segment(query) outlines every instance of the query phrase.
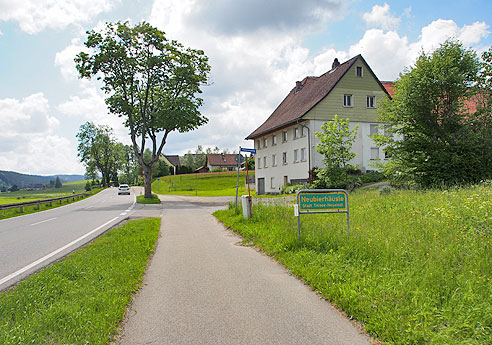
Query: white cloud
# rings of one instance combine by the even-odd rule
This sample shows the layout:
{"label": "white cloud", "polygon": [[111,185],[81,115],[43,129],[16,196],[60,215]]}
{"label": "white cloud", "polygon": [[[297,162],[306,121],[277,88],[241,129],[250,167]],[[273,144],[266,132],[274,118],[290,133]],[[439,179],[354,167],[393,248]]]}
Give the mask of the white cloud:
{"label": "white cloud", "polygon": [[18,21],[21,30],[29,34],[35,34],[40,32],[47,28],[61,29],[72,24],[78,24],[86,22],[101,13],[110,10],[116,0],[19,0],[13,1],[5,0],[0,2],[0,21]]}
{"label": "white cloud", "polygon": [[55,58],[55,66],[59,67],[62,75],[65,80],[76,80],[78,77],[78,73],[76,69],[74,60],[77,54],[83,51],[87,51],[87,48],[81,44],[80,39],[76,38],[72,40],[71,44],[61,51],[56,53]]}
{"label": "white cloud", "polygon": [[9,98],[0,99],[0,117],[2,121],[2,131],[0,131],[0,170],[11,170],[35,174],[49,174],[54,173],[53,169],[59,169],[63,166],[63,170],[56,173],[66,173],[79,172],[81,168],[76,158],[76,152],[68,139],[59,136],[56,132],[61,122],[55,116],[50,115],[51,111],[49,104],[43,93],[36,93],[21,100]]}
{"label": "white cloud", "polygon": [[385,32],[380,29],[373,29],[367,30],[361,40],[349,48],[349,56],[354,56],[358,54],[362,54],[376,74],[382,80],[394,80],[404,68],[412,65],[416,60],[422,51],[429,53],[437,48],[448,39],[455,38],[459,40],[467,47],[472,47],[489,34],[488,25],[482,22],[478,22],[460,27],[452,20],[447,20],[439,19],[422,28],[418,41],[412,42],[405,36],[401,36],[395,31],[389,31]]}
{"label": "white cloud", "polygon": [[[413,64],[422,48],[428,51],[448,38],[456,36],[466,45],[473,44],[488,34],[486,23],[474,23],[468,26],[459,27],[455,22],[438,20],[423,28],[420,38],[413,42],[396,31],[401,19],[392,15],[388,4],[374,6],[371,12],[364,15],[367,24],[373,28],[366,31],[361,39],[343,51],[328,47],[315,56],[302,46],[302,41],[317,28],[323,27],[329,14],[335,18],[343,16],[343,6],[319,16],[319,21],[293,21],[290,27],[285,26],[269,11],[273,22],[267,25],[258,18],[252,21],[256,26],[242,23],[238,20],[223,19],[218,14],[212,24],[202,25],[204,21],[210,20],[211,7],[220,14],[225,1],[213,0],[214,6],[204,7],[211,4],[195,0],[158,1],[154,3],[150,19],[152,24],[165,31],[168,38],[176,39],[186,46],[203,49],[211,61],[213,85],[204,88],[205,107],[201,110],[211,121],[193,133],[172,135],[165,151],[183,153],[199,144],[206,146],[216,145],[233,149],[240,145],[252,145],[241,140],[263,122],[273,111],[294,86],[295,82],[309,75],[319,75],[329,70],[335,57],[341,62],[361,53],[381,80],[395,80],[404,67]],[[265,8],[256,1],[252,3],[254,10]],[[233,17],[240,5],[229,3],[235,10],[231,12]],[[401,16],[411,16],[411,9],[407,8]],[[316,8],[322,14],[327,8]],[[299,16],[310,17],[309,11]],[[294,7],[293,12],[299,11]]]}
{"label": "white cloud", "polygon": [[106,125],[112,128],[117,139],[125,144],[129,144],[128,130],[124,127],[122,118],[116,116],[108,113],[108,110],[104,100],[105,96],[98,88],[94,82],[90,81],[83,81],[81,90],[79,95],[72,96],[66,101],[57,106],[56,109],[61,113],[70,117],[79,119],[80,124],[91,121],[99,125]]}
{"label": "white cloud", "polygon": [[379,5],[373,6],[371,12],[365,13],[362,16],[367,25],[371,27],[377,27],[381,28],[385,30],[393,30],[397,28],[401,20],[400,18],[395,17],[390,14],[390,7],[386,2],[383,6]]}

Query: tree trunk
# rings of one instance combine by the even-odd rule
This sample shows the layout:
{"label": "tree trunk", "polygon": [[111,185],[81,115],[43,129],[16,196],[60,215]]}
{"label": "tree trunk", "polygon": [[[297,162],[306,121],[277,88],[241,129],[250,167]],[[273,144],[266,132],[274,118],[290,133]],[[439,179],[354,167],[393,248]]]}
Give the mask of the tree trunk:
{"label": "tree trunk", "polygon": [[143,166],[144,176],[144,197],[147,198],[151,198],[152,196],[151,184],[152,182],[152,168],[145,165]]}

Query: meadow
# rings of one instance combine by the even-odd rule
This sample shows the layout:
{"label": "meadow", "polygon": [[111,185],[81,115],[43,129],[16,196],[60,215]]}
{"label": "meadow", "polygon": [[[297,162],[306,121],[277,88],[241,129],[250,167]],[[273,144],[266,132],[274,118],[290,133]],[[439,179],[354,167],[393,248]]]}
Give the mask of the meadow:
{"label": "meadow", "polygon": [[215,212],[216,217],[243,237],[245,242],[258,247],[276,259],[349,316],[359,321],[372,336],[388,344],[492,344],[492,182],[477,186],[440,191],[398,191],[382,194],[376,190],[358,190],[350,194],[350,236],[346,232],[346,214],[302,215],[301,244],[297,243],[297,221],[292,207],[258,205],[254,207],[252,219],[245,220],[232,209]]}
{"label": "meadow", "polygon": [[42,190],[37,191],[33,191],[19,190],[14,192],[8,193],[0,193],[0,204],[4,204],[36,200],[43,199],[53,198],[70,195],[74,192],[76,194],[85,192],[85,186],[87,181],[83,180],[84,181],[79,181],[63,183],[61,188],[49,188]]}
{"label": "meadow", "polygon": [[148,218],[143,220],[131,221],[119,227],[111,230],[88,245],[72,254],[65,259],[46,268],[24,280],[10,290],[0,294],[0,344],[108,344],[116,333],[133,295],[139,288],[150,257],[154,250],[160,226],[160,218]]}
{"label": "meadow", "polygon": [[[49,188],[38,191],[31,191],[21,190],[9,193],[0,193],[0,205],[7,204],[19,203],[38,200],[54,198],[72,195],[73,193],[77,194],[82,193],[89,193],[91,196],[97,193],[102,189],[96,188],[88,192],[85,191],[85,186],[87,181],[76,181],[74,182],[64,183],[61,188]],[[21,214],[19,208],[3,210],[0,211],[0,219],[8,218],[26,214],[33,213],[58,207],[66,204],[78,201],[79,199],[74,200],[70,199],[64,201],[61,203],[54,203],[50,206],[49,204],[41,204],[39,209],[35,206],[26,206]]]}
{"label": "meadow", "polygon": [[[158,182],[156,178],[152,184],[152,192],[159,194],[187,195],[189,196],[236,196],[237,172],[212,172],[210,173],[175,175],[160,177]],[[245,183],[246,172],[240,172],[239,181],[239,195],[244,195],[248,193]],[[251,190],[252,195],[255,194],[254,189]]]}

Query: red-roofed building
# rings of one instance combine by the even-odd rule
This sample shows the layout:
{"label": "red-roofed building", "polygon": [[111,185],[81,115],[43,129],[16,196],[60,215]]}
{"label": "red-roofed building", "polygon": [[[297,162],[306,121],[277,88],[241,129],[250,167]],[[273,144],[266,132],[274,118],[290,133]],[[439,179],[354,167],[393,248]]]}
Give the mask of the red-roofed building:
{"label": "red-roofed building", "polygon": [[236,154],[207,154],[206,157],[206,164],[205,164],[209,171],[219,170],[226,171],[233,171],[237,169],[238,164],[236,160]]}
{"label": "red-roofed building", "polygon": [[316,152],[317,139],[315,133],[321,131],[322,124],[333,119],[335,114],[342,118],[350,118],[351,128],[359,125],[358,133],[352,149],[358,155],[351,164],[357,164],[362,171],[376,169],[370,165],[379,159],[384,159],[382,148],[376,146],[369,136],[378,131],[378,124],[376,110],[378,100],[384,97],[390,97],[390,92],[379,80],[361,55],[358,55],[341,64],[335,59],[331,70],[318,77],[305,77],[302,81],[298,81],[286,97],[266,120],[246,138],[255,141],[256,154],[255,170],[257,194],[278,193],[283,185],[292,182],[306,181],[312,168],[323,168],[323,156]]}

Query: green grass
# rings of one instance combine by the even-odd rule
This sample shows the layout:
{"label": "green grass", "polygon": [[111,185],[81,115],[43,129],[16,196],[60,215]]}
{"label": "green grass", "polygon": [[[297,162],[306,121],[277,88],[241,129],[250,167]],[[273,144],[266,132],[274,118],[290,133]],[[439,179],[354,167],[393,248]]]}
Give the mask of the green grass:
{"label": "green grass", "polygon": [[257,205],[253,208],[253,219],[245,220],[232,209],[214,213],[220,220],[243,236],[247,242],[253,243],[277,259],[350,316],[362,322],[369,333],[389,344],[492,344],[492,187],[490,183],[481,186],[445,191],[397,191],[384,195],[374,190],[360,190],[350,194],[351,236],[346,235],[346,214],[302,215],[302,245],[297,244],[297,219],[289,207]]}
{"label": "green grass", "polygon": [[160,204],[161,202],[158,196],[154,194],[153,193],[151,198],[146,198],[142,195],[136,197],[137,203],[144,204]]}
{"label": "green grass", "polygon": [[85,192],[85,186],[87,182],[86,180],[72,182],[63,183],[61,188],[48,188],[43,190],[37,191],[30,191],[20,190],[15,192],[7,193],[0,193],[0,203],[4,203],[2,201],[3,198],[11,199],[12,198],[20,200],[16,202],[28,201],[23,199],[27,199],[31,198],[38,199],[43,199],[47,198],[65,196],[71,194],[74,190],[76,194]]}
{"label": "green grass", "polygon": [[[191,196],[236,196],[237,172],[221,172],[215,173],[211,173],[176,175],[172,176],[160,177],[160,181],[155,180],[152,184],[152,191],[158,194],[186,195]],[[249,192],[245,186],[245,172],[240,172],[239,183],[239,195],[245,195]],[[255,191],[251,189],[251,194],[254,195]]]}
{"label": "green grass", "polygon": [[154,250],[160,226],[160,219],[154,218],[128,222],[120,227],[110,231],[90,244],[61,261],[46,268],[23,281],[9,291],[0,294],[0,344],[108,344],[116,332],[118,326],[122,320],[132,295],[141,285],[142,276],[146,268],[150,256]]}
{"label": "green grass", "polygon": [[[76,200],[70,199],[64,200],[60,202],[53,202],[51,206],[48,204],[40,204],[39,211],[36,205],[23,207],[23,212],[20,212],[19,208],[8,209],[4,210],[0,210],[0,219],[4,219],[47,210],[55,208],[66,205],[70,203],[76,202],[82,200],[81,198],[74,199]],[[72,192],[68,193],[64,193],[59,195],[48,194],[44,194],[40,193],[38,197],[32,197],[35,195],[11,197],[0,196],[0,204],[20,203],[30,201],[60,197],[72,195]],[[76,191],[75,194],[82,193],[87,193],[91,195],[91,196],[103,190],[100,188],[90,190],[89,192],[83,191]],[[27,192],[26,190],[21,192]],[[13,192],[8,194],[14,194]]]}

